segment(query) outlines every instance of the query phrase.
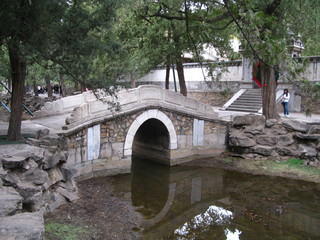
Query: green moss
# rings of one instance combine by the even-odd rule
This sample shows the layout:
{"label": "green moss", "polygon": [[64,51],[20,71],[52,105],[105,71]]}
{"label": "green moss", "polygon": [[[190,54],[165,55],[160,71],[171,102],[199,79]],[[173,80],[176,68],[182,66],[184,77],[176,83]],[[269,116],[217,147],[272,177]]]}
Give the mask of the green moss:
{"label": "green moss", "polygon": [[282,164],[286,164],[290,166],[296,166],[303,165],[304,161],[300,159],[296,158],[291,158],[284,162],[282,162]]}
{"label": "green moss", "polygon": [[71,224],[68,224],[64,223],[64,224],[53,222],[47,222],[45,225],[45,231],[46,239],[49,240],[75,240],[80,239],[82,234],[86,232],[87,231],[82,228]]}

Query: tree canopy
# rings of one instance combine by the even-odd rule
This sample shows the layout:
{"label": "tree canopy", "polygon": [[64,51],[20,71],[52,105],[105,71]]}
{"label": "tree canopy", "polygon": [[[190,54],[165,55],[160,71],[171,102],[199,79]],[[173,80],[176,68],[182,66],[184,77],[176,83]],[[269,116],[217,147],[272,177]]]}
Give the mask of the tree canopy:
{"label": "tree canopy", "polygon": [[12,111],[9,124],[8,137],[9,140],[16,140],[21,138],[21,130],[22,103],[24,92],[24,84],[26,75],[27,67],[31,64],[47,61],[60,65],[64,72],[72,76],[75,80],[94,87],[103,85],[105,88],[108,84],[108,75],[112,80],[116,77],[105,74],[105,70],[97,69],[98,65],[96,59],[102,58],[106,56],[111,56],[116,52],[118,47],[113,39],[111,30],[117,1],[113,0],[22,0],[16,1],[4,0],[0,2],[0,21],[2,26],[7,26],[0,29],[0,45],[5,45],[9,56],[13,91],[11,105]]}

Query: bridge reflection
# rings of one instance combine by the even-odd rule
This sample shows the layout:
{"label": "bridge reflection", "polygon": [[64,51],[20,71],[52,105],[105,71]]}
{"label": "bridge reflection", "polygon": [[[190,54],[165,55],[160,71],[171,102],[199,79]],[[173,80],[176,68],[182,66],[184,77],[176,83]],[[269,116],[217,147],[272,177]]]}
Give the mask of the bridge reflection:
{"label": "bridge reflection", "polygon": [[[131,189],[132,203],[144,217],[142,225],[144,231],[142,239],[234,239],[256,239],[264,233],[274,239],[280,239],[285,236],[300,236],[300,235],[320,238],[320,214],[319,207],[314,198],[314,192],[319,186],[314,184],[278,178],[271,178],[215,169],[186,166],[169,167],[149,161],[133,160]],[[304,196],[300,198],[301,189],[304,189]],[[306,193],[305,189],[311,190]],[[290,199],[291,194],[294,198]]]}

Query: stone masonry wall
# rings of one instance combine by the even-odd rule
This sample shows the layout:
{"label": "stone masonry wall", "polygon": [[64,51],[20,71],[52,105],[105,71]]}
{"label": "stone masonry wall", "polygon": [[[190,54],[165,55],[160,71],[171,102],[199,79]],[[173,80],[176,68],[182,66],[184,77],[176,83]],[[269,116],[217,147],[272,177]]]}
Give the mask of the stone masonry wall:
{"label": "stone masonry wall", "polygon": [[36,138],[28,138],[28,144],[2,145],[0,159],[0,239],[31,239],[36,240],[44,239],[44,220],[43,213],[52,211],[63,203],[76,200],[78,198],[76,185],[73,178],[76,170],[67,164],[68,160],[68,153],[62,149],[65,144],[59,136],[55,135],[48,135],[50,131],[44,130],[37,131]]}
{"label": "stone masonry wall", "polygon": [[234,118],[229,134],[228,144],[231,151],[240,154],[245,158],[263,158],[279,160],[291,158],[297,158],[304,159],[306,164],[319,167],[320,155],[320,122],[310,123],[287,119],[283,120],[265,120],[265,116],[251,115],[247,115],[245,116],[238,116]]}

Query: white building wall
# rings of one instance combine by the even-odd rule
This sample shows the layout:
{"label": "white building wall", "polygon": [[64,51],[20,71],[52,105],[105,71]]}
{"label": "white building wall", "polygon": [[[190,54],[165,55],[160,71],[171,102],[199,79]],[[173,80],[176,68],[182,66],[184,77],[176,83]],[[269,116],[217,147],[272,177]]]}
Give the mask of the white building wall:
{"label": "white building wall", "polygon": [[[219,66],[213,73],[213,79],[210,75],[206,64],[201,65],[198,63],[190,63],[184,64],[184,73],[188,91],[222,90],[226,88],[226,87],[236,91],[242,88],[250,88],[253,86],[252,81],[252,65],[248,59],[244,59],[243,61],[222,62]],[[166,68],[159,68],[153,71],[136,81],[137,86],[141,85],[150,84],[159,85],[163,87],[165,86],[165,82]],[[311,81],[320,81],[320,57],[309,57],[310,62],[305,71],[301,76]],[[174,79],[171,67],[169,82],[170,86],[169,89],[174,91]],[[175,74],[177,91],[179,91],[179,86],[177,72],[175,69]],[[282,83],[289,84],[286,80]],[[216,78],[220,75],[219,79]],[[281,79],[279,83],[281,84]]]}

